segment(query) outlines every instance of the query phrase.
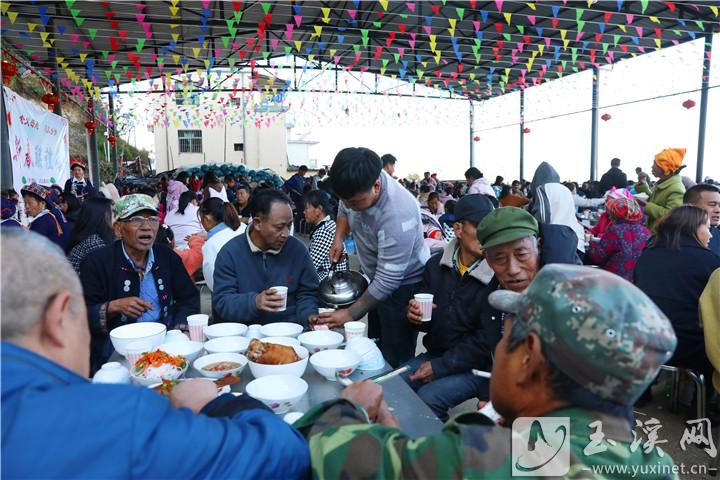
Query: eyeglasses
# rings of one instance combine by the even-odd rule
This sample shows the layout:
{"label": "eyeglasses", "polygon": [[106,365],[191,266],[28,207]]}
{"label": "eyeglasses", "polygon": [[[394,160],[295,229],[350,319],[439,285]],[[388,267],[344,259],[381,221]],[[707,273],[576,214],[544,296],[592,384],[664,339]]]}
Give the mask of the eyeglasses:
{"label": "eyeglasses", "polygon": [[133,227],[139,227],[143,225],[146,221],[152,226],[158,226],[160,222],[160,218],[157,216],[151,216],[147,217],[139,216],[130,217],[132,218],[121,220],[126,223],[130,222]]}

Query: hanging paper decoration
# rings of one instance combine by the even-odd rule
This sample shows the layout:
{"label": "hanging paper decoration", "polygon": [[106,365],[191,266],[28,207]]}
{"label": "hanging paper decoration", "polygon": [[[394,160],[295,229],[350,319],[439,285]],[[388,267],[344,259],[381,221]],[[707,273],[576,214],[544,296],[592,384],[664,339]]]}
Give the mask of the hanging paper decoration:
{"label": "hanging paper decoration", "polygon": [[690,99],[686,99],[682,104],[683,107],[687,109],[689,109],[693,108],[696,104],[696,102]]}
{"label": "hanging paper decoration", "polygon": [[475,136],[474,135],[473,140],[476,142],[480,141],[480,137],[479,136]]}
{"label": "hanging paper decoration", "polygon": [[49,93],[44,94],[41,98],[42,102],[48,105],[48,110],[53,111],[55,106],[59,103],[59,98],[54,94],[49,92]]}
{"label": "hanging paper decoration", "polygon": [[610,114],[606,113],[601,116],[601,119],[606,122],[610,120],[613,117]]}
{"label": "hanging paper decoration", "polygon": [[86,121],[84,125],[88,133],[88,134],[92,134],[95,130],[97,126],[96,122],[92,121]]}
{"label": "hanging paper decoration", "polygon": [[117,140],[115,136],[113,135],[112,135],[107,138],[107,139],[110,144],[114,147],[116,143]]}
{"label": "hanging paper decoration", "polygon": [[4,84],[9,84],[11,80],[17,73],[17,68],[15,64],[8,61],[3,60],[2,63],[1,70]]}
{"label": "hanging paper decoration", "polygon": [[531,131],[531,129],[527,127],[526,126],[523,130],[524,135],[525,134],[529,134]]}

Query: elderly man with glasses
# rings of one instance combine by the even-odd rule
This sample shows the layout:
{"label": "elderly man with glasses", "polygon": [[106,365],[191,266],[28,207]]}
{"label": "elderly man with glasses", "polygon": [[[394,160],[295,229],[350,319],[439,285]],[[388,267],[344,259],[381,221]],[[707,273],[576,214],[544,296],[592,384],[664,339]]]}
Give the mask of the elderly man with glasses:
{"label": "elderly man with glasses", "polygon": [[93,373],[107,360],[113,351],[109,338],[109,332],[115,327],[136,322],[163,322],[169,329],[185,327],[187,316],[200,312],[199,293],[186,271],[179,256],[163,245],[154,246],[160,222],[157,209],[152,198],[143,194],[134,194],[123,197],[114,207],[116,219],[114,223],[115,235],[119,240],[113,244],[90,254],[81,265],[80,275],[88,311],[88,318],[92,337],[91,366]]}

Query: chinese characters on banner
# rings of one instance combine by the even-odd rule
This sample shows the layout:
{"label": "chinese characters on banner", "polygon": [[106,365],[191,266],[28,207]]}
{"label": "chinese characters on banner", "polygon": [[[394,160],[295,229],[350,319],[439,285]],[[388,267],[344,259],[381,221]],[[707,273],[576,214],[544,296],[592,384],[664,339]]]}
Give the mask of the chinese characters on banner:
{"label": "chinese characters on banner", "polygon": [[25,99],[6,87],[3,87],[3,91],[6,109],[6,121],[8,126],[10,153],[12,165],[14,189],[19,190],[23,185],[35,182],[45,185],[57,184],[69,177],[69,152],[68,135],[69,125],[67,120]]}

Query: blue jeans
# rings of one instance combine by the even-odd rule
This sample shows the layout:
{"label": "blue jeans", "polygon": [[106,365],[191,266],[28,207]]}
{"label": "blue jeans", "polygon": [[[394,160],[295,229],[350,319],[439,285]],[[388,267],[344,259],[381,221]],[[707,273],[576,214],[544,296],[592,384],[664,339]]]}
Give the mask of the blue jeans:
{"label": "blue jeans", "polygon": [[436,379],[428,383],[409,380],[410,375],[414,373],[421,364],[432,359],[430,355],[424,353],[405,363],[410,369],[401,375],[408,384],[431,409],[439,419],[444,422],[449,419],[448,410],[471,398],[478,397],[482,400],[487,400],[489,396],[489,380],[474,375],[470,372],[456,374]]}

